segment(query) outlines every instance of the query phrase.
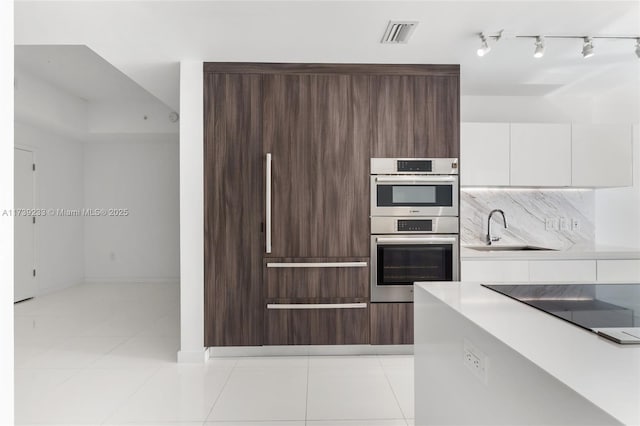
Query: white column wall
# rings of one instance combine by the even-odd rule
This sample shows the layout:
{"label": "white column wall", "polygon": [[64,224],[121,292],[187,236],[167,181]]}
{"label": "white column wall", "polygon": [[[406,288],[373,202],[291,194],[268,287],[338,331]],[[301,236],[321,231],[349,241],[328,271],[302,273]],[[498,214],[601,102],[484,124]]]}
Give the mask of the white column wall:
{"label": "white column wall", "polygon": [[180,65],[180,241],[180,298],[181,346],[178,355],[178,362],[204,362],[208,354],[204,347],[204,222],[203,153],[203,61],[182,61]]}
{"label": "white column wall", "polygon": [[[8,209],[13,206],[14,159],[13,150],[13,83],[14,79],[13,38],[13,1],[1,1],[0,6],[0,65],[0,112],[0,210]],[[13,328],[13,218],[0,216],[0,284],[0,342],[0,415],[0,424],[13,424],[14,418],[13,387],[14,383],[13,362],[14,353]]]}

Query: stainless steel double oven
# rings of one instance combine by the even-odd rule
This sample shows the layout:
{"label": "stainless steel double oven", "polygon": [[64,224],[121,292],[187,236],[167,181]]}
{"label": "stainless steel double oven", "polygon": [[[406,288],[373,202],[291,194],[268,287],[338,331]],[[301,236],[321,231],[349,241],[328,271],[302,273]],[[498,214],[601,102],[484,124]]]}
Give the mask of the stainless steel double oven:
{"label": "stainless steel double oven", "polygon": [[413,283],[417,281],[454,281],[459,279],[459,195],[458,160],[453,158],[425,159],[371,158],[371,302],[408,302],[413,300]]}

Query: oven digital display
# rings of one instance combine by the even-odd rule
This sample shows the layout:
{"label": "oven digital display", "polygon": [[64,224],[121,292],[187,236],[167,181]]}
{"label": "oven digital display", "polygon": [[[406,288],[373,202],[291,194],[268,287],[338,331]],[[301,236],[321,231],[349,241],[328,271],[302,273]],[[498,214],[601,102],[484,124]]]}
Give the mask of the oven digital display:
{"label": "oven digital display", "polygon": [[404,232],[432,232],[432,220],[397,220],[397,231]]}
{"label": "oven digital display", "polygon": [[397,168],[398,172],[432,172],[432,160],[397,160]]}
{"label": "oven digital display", "polygon": [[393,204],[420,203],[435,203],[436,199],[436,186],[393,186],[392,191],[392,200]]}

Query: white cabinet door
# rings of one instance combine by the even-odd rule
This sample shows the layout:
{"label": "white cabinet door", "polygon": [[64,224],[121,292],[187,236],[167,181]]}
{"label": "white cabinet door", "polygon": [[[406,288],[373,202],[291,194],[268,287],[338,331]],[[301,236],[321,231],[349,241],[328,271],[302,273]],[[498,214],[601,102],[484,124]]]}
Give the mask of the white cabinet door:
{"label": "white cabinet door", "polygon": [[572,186],[591,187],[619,187],[632,185],[632,127],[627,125],[572,125]]}
{"label": "white cabinet door", "polygon": [[554,282],[583,281],[596,281],[596,260],[554,260],[544,261],[540,261],[529,261],[529,280],[532,282],[544,282],[549,281]]}
{"label": "white cabinet door", "polygon": [[528,261],[508,261],[472,260],[463,260],[461,263],[461,281],[492,282],[525,282],[529,280]]}
{"label": "white cabinet door", "polygon": [[597,280],[605,282],[607,281],[616,282],[634,282],[636,283],[640,281],[640,260],[597,260]]}
{"label": "white cabinet door", "polygon": [[510,182],[510,123],[461,123],[460,152],[460,170],[461,186],[508,186]]}
{"label": "white cabinet door", "polygon": [[571,186],[571,124],[512,123],[510,132],[511,138],[511,154],[510,181],[512,186]]}

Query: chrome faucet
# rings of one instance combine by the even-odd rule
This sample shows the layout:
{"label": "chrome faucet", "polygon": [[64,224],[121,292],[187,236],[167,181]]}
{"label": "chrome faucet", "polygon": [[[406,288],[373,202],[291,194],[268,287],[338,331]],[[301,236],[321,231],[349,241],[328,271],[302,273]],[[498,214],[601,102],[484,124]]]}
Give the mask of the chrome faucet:
{"label": "chrome faucet", "polygon": [[501,238],[496,236],[492,237],[491,234],[491,223],[492,215],[495,213],[500,213],[502,216],[505,230],[506,229],[508,228],[507,223],[505,215],[502,209],[494,209],[489,213],[488,220],[488,231],[486,237],[486,241],[487,245],[491,245],[493,241],[499,241],[500,239]]}

